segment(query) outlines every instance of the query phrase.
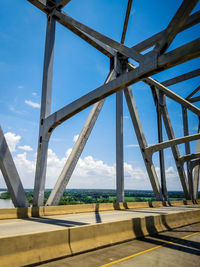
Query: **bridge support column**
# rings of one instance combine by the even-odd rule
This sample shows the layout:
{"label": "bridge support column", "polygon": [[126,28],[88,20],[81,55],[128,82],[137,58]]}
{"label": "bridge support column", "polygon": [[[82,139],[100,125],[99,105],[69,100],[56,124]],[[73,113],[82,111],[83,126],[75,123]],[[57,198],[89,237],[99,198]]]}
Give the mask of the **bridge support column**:
{"label": "bridge support column", "polygon": [[41,103],[40,124],[39,135],[37,156],[36,171],[35,178],[34,193],[33,206],[42,206],[44,203],[44,192],[46,176],[46,167],[47,163],[48,147],[49,137],[44,136],[44,123],[46,116],[50,115],[51,109],[51,101],[52,87],[53,65],[54,50],[55,34],[55,21],[52,15],[47,15],[47,19],[46,40],[45,45],[44,66],[43,73],[42,96]]}

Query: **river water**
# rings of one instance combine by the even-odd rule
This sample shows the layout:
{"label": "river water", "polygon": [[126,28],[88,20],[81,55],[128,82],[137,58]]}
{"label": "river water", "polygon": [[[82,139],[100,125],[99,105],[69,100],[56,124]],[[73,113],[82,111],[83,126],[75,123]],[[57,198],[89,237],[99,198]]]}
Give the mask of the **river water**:
{"label": "river water", "polygon": [[[9,200],[5,199],[7,200],[1,199],[0,200],[0,209],[3,208],[14,208],[14,206],[12,202],[12,200]],[[0,194],[2,193],[4,192],[0,192]]]}

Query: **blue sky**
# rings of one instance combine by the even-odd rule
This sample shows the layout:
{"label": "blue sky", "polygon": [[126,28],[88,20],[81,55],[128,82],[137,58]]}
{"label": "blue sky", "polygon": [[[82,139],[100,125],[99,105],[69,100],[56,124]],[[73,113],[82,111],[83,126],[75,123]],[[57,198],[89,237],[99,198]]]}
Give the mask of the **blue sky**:
{"label": "blue sky", "polygon": [[[0,123],[6,136],[23,183],[24,187],[33,187],[35,162],[37,147],[39,112],[41,90],[46,24],[46,15],[27,1],[6,0],[2,2],[0,12]],[[57,23],[56,31],[52,100],[52,113],[58,109],[103,84],[109,71],[109,59],[65,28]],[[74,188],[115,188],[115,94],[107,99],[69,185]],[[120,42],[127,3],[127,0],[72,0],[64,9],[69,15],[100,32]],[[161,1],[134,0],[126,37],[125,44],[130,47],[164,29],[169,23],[182,1],[176,0]],[[64,123],[56,129],[51,137],[46,187],[53,187],[70,150],[74,144],[75,136],[79,134],[91,109],[89,108]],[[125,170],[125,189],[150,189],[150,186],[125,101],[124,102],[124,148]],[[156,118],[155,108],[150,90],[147,86],[140,82],[133,86],[133,90],[146,137],[149,144],[157,143]],[[153,76],[161,82],[199,67],[200,59],[195,59]],[[171,152],[168,148],[165,153],[166,157],[166,172],[169,189],[181,189]],[[168,99],[168,105],[176,137],[183,136],[181,106]],[[173,49],[199,37],[199,24],[178,35],[168,50]],[[200,78],[198,77],[170,87],[175,92],[185,97],[199,85]],[[196,116],[189,111],[190,133],[196,133],[198,124]],[[154,159],[155,165],[158,171],[158,158],[155,154]],[[0,187],[5,186],[2,176],[0,176]],[[193,12],[200,9],[199,2]],[[195,152],[195,142],[192,142],[192,148]],[[184,154],[183,144],[179,150]]]}

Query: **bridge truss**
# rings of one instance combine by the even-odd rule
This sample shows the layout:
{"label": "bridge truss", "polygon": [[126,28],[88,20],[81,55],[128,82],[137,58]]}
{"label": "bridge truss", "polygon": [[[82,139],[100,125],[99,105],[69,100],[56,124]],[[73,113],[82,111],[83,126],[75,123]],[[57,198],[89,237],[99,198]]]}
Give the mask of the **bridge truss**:
{"label": "bridge truss", "polygon": [[[161,82],[149,77],[152,75],[198,57],[200,53],[200,37],[173,50],[166,52],[170,45],[178,34],[200,22],[200,11],[190,14],[199,0],[184,0],[174,16],[165,29],[131,48],[124,45],[127,28],[132,4],[132,0],[128,1],[121,42],[116,41],[87,26],[71,17],[61,9],[71,1],[69,0],[27,0],[32,4],[47,14],[46,38],[43,74],[42,92],[39,135],[34,191],[34,206],[44,206],[44,196],[47,162],[48,144],[52,133],[56,127],[81,111],[92,105],[93,106],[86,122],[48,199],[46,205],[58,205],[59,202],[70,179],[106,99],[112,94],[116,94],[116,176],[117,202],[124,202],[123,131],[123,93],[126,100],[132,122],[151,185],[157,200],[168,201],[168,195],[166,181],[164,153],[164,149],[171,148],[177,170],[186,199],[196,200],[198,196],[200,157],[200,125],[197,134],[189,135],[188,109],[200,118],[200,110],[195,104],[200,98],[194,94],[200,90],[200,86],[194,89],[185,99],[167,87],[200,75],[200,68],[171,79]],[[53,65],[55,37],[56,23],[59,23],[97,49],[110,59],[110,71],[104,84],[53,113],[51,113],[51,100]],[[158,143],[154,145],[148,145],[144,133],[131,86],[131,85],[141,81],[149,86],[155,105],[157,116],[157,123]],[[22,184],[2,131],[0,127],[0,167],[15,206],[20,207],[28,206],[28,204]],[[175,137],[166,102],[167,97],[180,104],[182,109],[184,136],[180,138]],[[152,158],[155,152],[159,153],[161,184],[159,181]],[[189,142],[197,140],[196,153],[191,153]],[[185,144],[185,155],[180,155],[178,144]],[[163,124],[169,140],[163,142]],[[146,53],[140,53],[148,49]],[[186,172],[184,167],[186,162]]]}

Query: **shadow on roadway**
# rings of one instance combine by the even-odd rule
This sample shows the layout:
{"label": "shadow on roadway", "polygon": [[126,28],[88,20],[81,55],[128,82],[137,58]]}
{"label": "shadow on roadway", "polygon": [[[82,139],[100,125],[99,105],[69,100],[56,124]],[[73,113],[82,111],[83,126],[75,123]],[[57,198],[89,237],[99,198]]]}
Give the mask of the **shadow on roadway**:
{"label": "shadow on roadway", "polygon": [[38,223],[42,223],[47,224],[60,226],[67,227],[71,227],[84,225],[88,225],[88,223],[78,222],[67,220],[57,219],[51,218],[47,218],[42,217],[38,218],[28,218],[23,220],[32,221]]}

